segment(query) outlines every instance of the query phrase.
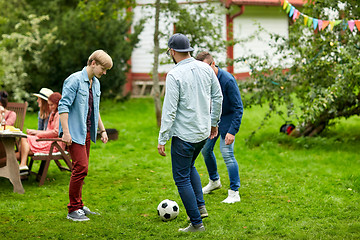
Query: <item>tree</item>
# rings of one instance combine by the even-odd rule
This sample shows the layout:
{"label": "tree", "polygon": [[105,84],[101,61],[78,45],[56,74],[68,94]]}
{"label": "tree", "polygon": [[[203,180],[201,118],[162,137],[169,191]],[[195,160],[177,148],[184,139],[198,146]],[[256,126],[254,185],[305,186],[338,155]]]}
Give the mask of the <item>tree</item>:
{"label": "tree", "polygon": [[[132,12],[127,10],[136,5],[134,0],[123,1],[113,0],[80,0],[75,9],[69,9],[60,16],[55,22],[59,28],[58,38],[67,44],[63,46],[54,46],[53,50],[48,57],[51,62],[53,76],[57,80],[52,83],[57,89],[61,89],[63,80],[71,73],[79,70],[86,65],[88,56],[96,49],[104,49],[113,59],[114,65],[111,71],[102,81],[102,96],[116,98],[121,98],[123,93],[122,89],[126,79],[126,73],[129,67],[127,63],[131,56],[132,51],[138,42],[138,36],[142,29],[142,21],[133,27],[134,31],[130,33],[130,29],[132,22]],[[53,58],[54,55],[59,57],[56,59]]]}
{"label": "tree", "polygon": [[43,55],[49,48],[53,44],[57,41],[55,33],[57,28],[49,29],[47,33],[42,33],[40,30],[42,22],[49,20],[48,16],[43,16],[29,15],[28,19],[22,20],[17,24],[15,26],[15,30],[10,34],[3,34],[2,39],[0,42],[0,61],[3,67],[1,86],[8,91],[12,99],[19,101],[28,97],[29,97],[28,86],[32,84],[34,77],[29,70],[32,69],[32,72],[46,72],[49,68],[49,63],[43,60]]}
{"label": "tree", "polygon": [[[252,70],[251,80],[240,84],[240,88],[245,89],[251,93],[244,96],[244,105],[250,107],[254,105],[268,104],[269,110],[266,119],[273,114],[286,115],[279,106],[286,105],[287,109],[286,118],[298,121],[297,131],[293,131],[294,135],[305,136],[313,136],[320,133],[336,120],[343,117],[347,118],[351,116],[360,114],[360,64],[359,60],[360,54],[360,39],[359,30],[352,31],[343,28],[347,26],[347,21],[351,19],[359,19],[360,15],[359,3],[355,0],[349,0],[343,3],[329,0],[316,0],[304,5],[302,13],[318,19],[342,19],[342,23],[331,30],[329,28],[319,31],[304,25],[302,17],[291,24],[289,39],[276,35],[272,35],[273,43],[277,54],[259,59],[253,56],[245,60]],[[277,56],[277,64],[271,64]],[[245,59],[236,59],[242,63]],[[288,71],[284,71],[284,67],[288,67]]]}
{"label": "tree", "polygon": [[[162,15],[162,21],[167,25],[174,24],[177,32],[183,33],[190,37],[191,45],[198,49],[198,51],[207,50],[207,51],[224,50],[225,44],[220,40],[222,35],[220,24],[221,24],[217,19],[216,6],[209,4],[197,4],[190,1],[186,5],[182,6],[175,0],[168,0],[161,2],[161,0],[156,0],[155,5],[155,10],[154,47],[154,56],[153,71],[152,73],[153,77],[154,101],[156,113],[157,125],[160,126],[161,122],[161,107],[160,90],[158,74],[159,58],[160,53],[166,52],[167,47],[160,49],[159,38],[166,36],[167,40],[174,32],[161,32],[159,27],[160,17]],[[213,19],[210,19],[209,16],[213,16]],[[168,63],[169,59],[164,62]]]}
{"label": "tree", "polygon": [[156,114],[156,118],[158,127],[160,127],[161,123],[161,104],[160,93],[159,78],[158,74],[159,56],[159,50],[160,52],[159,45],[159,31],[160,11],[160,0],[156,0],[155,7],[155,18],[154,39],[154,54],[153,73],[153,77],[154,101]]}
{"label": "tree", "polygon": [[[33,100],[24,93],[38,92],[40,87],[48,87],[56,91],[60,91],[64,80],[72,73],[79,70],[86,65],[88,56],[96,49],[102,49],[108,52],[113,58],[114,66],[109,75],[103,77],[102,86],[102,96],[120,98],[122,97],[122,88],[126,80],[127,62],[130,58],[133,49],[139,40],[138,36],[142,29],[142,22],[133,26],[133,32],[129,32],[132,22],[132,12],[127,10],[135,5],[135,0],[57,0],[49,1],[45,4],[40,0],[15,0],[6,2],[0,2],[0,7],[6,3],[6,8],[0,8],[0,12],[5,14],[0,17],[0,22],[4,23],[0,28],[2,35],[0,50],[5,53],[2,57],[2,65],[0,69],[0,76],[10,76],[15,68],[18,73],[7,80],[0,78],[0,86],[8,90],[14,90],[22,92],[17,99]],[[27,48],[21,48],[16,41],[29,39]],[[35,29],[30,21],[39,18],[43,20],[37,24],[42,27]],[[17,22],[29,22],[29,26],[15,29]],[[16,56],[4,58],[8,54],[16,52]],[[34,19],[28,19],[29,13],[33,13]],[[4,36],[12,36],[5,39]]]}

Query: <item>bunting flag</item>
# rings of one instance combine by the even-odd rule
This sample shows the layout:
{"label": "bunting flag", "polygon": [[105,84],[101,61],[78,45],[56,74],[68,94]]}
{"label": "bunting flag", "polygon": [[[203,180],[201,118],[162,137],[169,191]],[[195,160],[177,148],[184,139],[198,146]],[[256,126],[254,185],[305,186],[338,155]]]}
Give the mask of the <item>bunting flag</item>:
{"label": "bunting flag", "polygon": [[330,21],[323,20],[322,23],[322,30],[323,30],[328,26]]}
{"label": "bunting flag", "polygon": [[313,29],[316,30],[323,31],[329,26],[330,31],[332,31],[334,27],[342,23],[342,29],[345,30],[348,26],[351,32],[353,32],[356,27],[358,32],[360,32],[360,20],[335,20],[333,21],[314,18],[306,15],[302,13],[286,0],[281,0],[281,4],[283,8],[285,11],[294,22],[301,16],[303,17],[304,21],[304,25],[310,27],[313,25]]}
{"label": "bunting flag", "polygon": [[349,22],[348,20],[348,24],[349,28],[351,31],[352,32],[354,28],[355,24],[354,20],[350,20]]}
{"label": "bunting flag", "polygon": [[283,2],[282,3],[284,11],[285,10],[287,9],[288,3],[289,2],[285,1]]}
{"label": "bunting flag", "polygon": [[360,20],[356,20],[354,21],[356,26],[357,26],[357,27],[360,32]]}
{"label": "bunting flag", "polygon": [[289,17],[292,17],[294,13],[295,7],[291,6],[290,10]]}
{"label": "bunting flag", "polygon": [[306,26],[308,22],[309,19],[307,15],[304,15],[304,25]]}
{"label": "bunting flag", "polygon": [[313,24],[314,30],[316,30],[318,23],[318,19],[313,18]]}
{"label": "bunting flag", "polygon": [[292,5],[288,3],[287,5],[286,12],[286,13],[290,14],[289,13],[291,9]]}
{"label": "bunting flag", "polygon": [[295,8],[294,13],[292,18],[295,22],[296,21],[296,17],[299,11],[296,9]]}
{"label": "bunting flag", "polygon": [[313,22],[313,18],[311,17],[309,17],[308,22],[308,27],[311,27],[311,25]]}
{"label": "bunting flag", "polygon": [[319,31],[322,30],[322,26],[323,22],[322,20],[318,20],[318,27]]}

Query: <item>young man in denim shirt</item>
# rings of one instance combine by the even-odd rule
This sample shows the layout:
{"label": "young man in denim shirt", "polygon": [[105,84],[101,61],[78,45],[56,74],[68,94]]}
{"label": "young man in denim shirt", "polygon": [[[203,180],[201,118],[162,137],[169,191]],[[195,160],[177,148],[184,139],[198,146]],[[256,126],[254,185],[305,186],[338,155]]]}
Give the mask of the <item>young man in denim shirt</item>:
{"label": "young man in denim shirt", "polygon": [[222,96],[219,83],[213,70],[206,64],[196,60],[190,56],[189,52],[193,52],[188,39],[184,34],[175,34],[168,40],[168,52],[176,65],[172,70],[168,72],[166,79],[166,90],[162,113],[161,127],[158,140],[158,151],[160,155],[165,156],[165,144],[172,137],[171,150],[171,156],[173,177],[181,198],[191,222],[188,227],[178,229],[182,232],[190,232],[205,231],[201,218],[208,216],[203,197],[200,177],[194,165],[196,159],[207,139],[217,136],[217,127],[220,117],[222,100]]}
{"label": "young man in denim shirt", "polygon": [[235,78],[229,73],[216,66],[213,57],[207,52],[202,52],[197,55],[196,59],[205,63],[209,64],[217,76],[219,80],[223,96],[223,101],[221,119],[219,126],[219,135],[214,138],[207,141],[201,152],[204,158],[208,171],[210,179],[209,184],[202,189],[204,194],[207,194],[216,189],[220,189],[221,185],[220,178],[217,169],[216,159],[213,150],[217,139],[220,138],[220,149],[227,168],[230,181],[230,188],[228,191],[228,197],[221,202],[226,203],[234,203],[240,201],[240,195],[238,190],[240,186],[239,167],[234,155],[234,149],[235,135],[239,130],[243,113],[243,105],[239,89]]}
{"label": "young man in denim shirt", "polygon": [[72,158],[73,167],[69,187],[69,196],[68,213],[67,218],[76,221],[85,221],[89,220],[88,215],[97,213],[93,212],[82,203],[82,188],[85,176],[87,176],[89,159],[90,145],[90,140],[96,143],[97,130],[99,127],[102,142],[107,143],[108,137],[101,119],[99,111],[100,95],[100,83],[98,79],[103,75],[114,65],[110,56],[102,50],[97,50],[91,54],[88,60],[87,65],[83,70],[72,74],[64,82],[62,96],[58,108],[60,116],[60,124],[59,133],[65,143],[69,146],[69,150]]}

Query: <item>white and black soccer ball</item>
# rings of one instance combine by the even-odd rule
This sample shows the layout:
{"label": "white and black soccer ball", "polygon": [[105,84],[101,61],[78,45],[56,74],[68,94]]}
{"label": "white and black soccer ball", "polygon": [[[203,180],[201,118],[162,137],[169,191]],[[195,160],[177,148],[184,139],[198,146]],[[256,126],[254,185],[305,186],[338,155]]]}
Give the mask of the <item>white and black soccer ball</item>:
{"label": "white and black soccer ball", "polygon": [[178,204],[174,201],[173,200],[165,199],[158,205],[157,210],[158,214],[162,221],[169,221],[174,219],[178,216],[179,212],[179,208]]}

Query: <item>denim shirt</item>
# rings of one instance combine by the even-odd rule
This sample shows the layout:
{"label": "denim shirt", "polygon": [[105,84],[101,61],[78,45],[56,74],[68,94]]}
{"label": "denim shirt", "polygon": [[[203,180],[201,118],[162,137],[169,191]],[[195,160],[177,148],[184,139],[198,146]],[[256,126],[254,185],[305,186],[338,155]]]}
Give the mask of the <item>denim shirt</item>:
{"label": "denim shirt", "polygon": [[222,103],[222,95],[219,82],[214,72],[208,64],[198,61],[191,57],[183,60],[176,64],[174,68],[166,75],[166,91],[163,105],[161,125],[158,141],[159,144],[163,145],[173,136],[177,136],[182,140],[187,142],[196,143],[206,139],[210,136],[211,126],[216,127],[220,119]]}
{"label": "denim shirt", "polygon": [[[79,71],[71,75],[64,81],[61,100],[59,102],[58,108],[59,114],[66,113],[69,115],[68,122],[69,129],[71,137],[73,142],[83,145],[85,144],[87,130],[86,119],[87,121],[88,107],[89,91],[90,83],[85,66],[82,71]],[[92,142],[96,142],[97,129],[98,125],[99,117],[99,108],[101,91],[100,90],[100,84],[99,80],[94,76],[92,86],[93,97],[94,111],[91,117],[91,128],[90,133]],[[60,137],[63,132],[60,120],[59,132]]]}

